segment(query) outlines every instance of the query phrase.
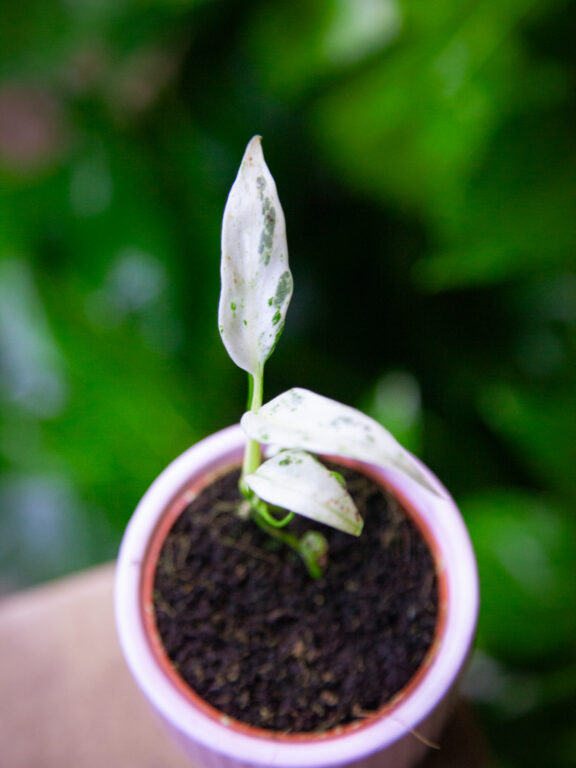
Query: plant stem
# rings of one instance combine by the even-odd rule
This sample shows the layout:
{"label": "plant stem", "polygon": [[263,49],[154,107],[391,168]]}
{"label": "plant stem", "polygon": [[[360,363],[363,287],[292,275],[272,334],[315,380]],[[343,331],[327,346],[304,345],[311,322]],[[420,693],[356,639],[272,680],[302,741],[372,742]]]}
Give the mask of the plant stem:
{"label": "plant stem", "polygon": [[[290,512],[280,519],[276,519],[270,512],[267,504],[253,493],[247,485],[244,478],[249,474],[257,470],[261,462],[261,449],[258,441],[249,439],[246,445],[241,476],[239,486],[242,493],[248,501],[257,517],[263,520],[271,528],[279,528],[284,526],[293,518],[294,513]],[[254,411],[261,407],[263,399],[263,372],[260,368],[254,376],[250,376],[249,383],[249,410]]]}
{"label": "plant stem", "polygon": [[[328,547],[323,536],[317,535],[324,542],[320,548],[307,546],[305,541],[281,529],[294,517],[294,512],[289,512],[281,519],[275,518],[271,513],[267,503],[258,497],[246,484],[245,477],[258,469],[261,462],[261,451],[260,444],[257,440],[248,439],[245,450],[242,471],[239,484],[240,491],[248,501],[252,511],[251,516],[260,528],[297,552],[304,562],[310,575],[315,579],[320,578],[323,573],[322,560]],[[263,398],[263,367],[259,367],[253,376],[249,374],[249,388],[248,409],[255,412],[262,406]]]}
{"label": "plant stem", "polygon": [[323,574],[323,570],[318,559],[308,555],[302,548],[301,541],[298,537],[285,531],[272,526],[267,523],[258,512],[253,511],[252,517],[258,526],[269,535],[275,538],[295,551],[302,559],[311,577],[315,579],[321,578]]}
{"label": "plant stem", "polygon": [[[245,450],[240,485],[242,492],[246,495],[248,491],[244,481],[245,476],[255,471],[259,466],[261,462],[261,452],[260,445],[257,440],[248,439]],[[253,376],[249,374],[249,401],[248,406],[250,411],[256,411],[261,407],[263,400],[263,371],[260,367]]]}

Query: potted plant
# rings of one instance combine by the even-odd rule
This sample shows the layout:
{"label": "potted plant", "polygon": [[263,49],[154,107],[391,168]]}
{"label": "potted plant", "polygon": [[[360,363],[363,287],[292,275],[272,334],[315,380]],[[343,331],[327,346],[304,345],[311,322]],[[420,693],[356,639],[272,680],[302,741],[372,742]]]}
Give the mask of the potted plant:
{"label": "potted plant", "polygon": [[283,215],[273,180],[263,158],[259,136],[250,141],[227,202],[223,225],[219,328],[230,357],[251,376],[250,407],[240,423],[203,440],[180,456],[157,478],[139,504],[127,528],[118,559],[115,598],[118,631],[127,662],[141,688],[196,764],[215,766],[412,766],[439,734],[474,636],[478,598],[475,562],[468,535],[455,504],[437,478],[380,425],[357,410],[306,390],[294,388],[263,405],[263,369],[281,333],[292,292]]}

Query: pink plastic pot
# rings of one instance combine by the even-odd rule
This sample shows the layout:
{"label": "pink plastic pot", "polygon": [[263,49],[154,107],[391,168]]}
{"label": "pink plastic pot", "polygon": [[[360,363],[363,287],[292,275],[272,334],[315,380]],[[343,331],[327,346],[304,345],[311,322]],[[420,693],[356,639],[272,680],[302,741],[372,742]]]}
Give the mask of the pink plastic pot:
{"label": "pink plastic pot", "polygon": [[[278,735],[234,722],[203,702],[178,676],[167,659],[155,629],[152,604],[153,573],[162,542],[175,519],[196,493],[222,472],[241,462],[246,437],[237,425],[201,441],[176,459],[154,482],[138,506],[126,531],[118,559],[115,598],[117,628],[128,665],[144,693],[197,766],[216,768],[238,768],[250,766],[277,766],[281,768],[316,768],[341,765],[368,768],[408,768],[416,763],[427,748],[414,732],[432,741],[438,738],[449,711],[455,687],[470,650],[474,635],[478,606],[478,586],[475,560],[470,541],[459,511],[449,496],[434,496],[399,472],[353,462],[346,462],[370,474],[398,498],[425,537],[436,561],[440,600],[440,612],[436,640],[419,672],[399,695],[372,718],[319,735]],[[427,468],[422,467],[431,483],[443,488]]]}

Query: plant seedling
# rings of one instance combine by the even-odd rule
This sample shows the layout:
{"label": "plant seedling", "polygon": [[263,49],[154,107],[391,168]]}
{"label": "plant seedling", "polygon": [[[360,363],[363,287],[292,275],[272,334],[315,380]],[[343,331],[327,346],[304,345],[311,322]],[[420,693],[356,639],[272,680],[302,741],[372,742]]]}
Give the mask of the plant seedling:
{"label": "plant seedling", "polygon": [[[382,425],[355,409],[305,389],[293,388],[263,405],[263,384],[264,366],[274,349],[282,332],[293,288],[292,276],[289,268],[285,222],[274,180],[265,162],[259,135],[249,142],[225,207],[222,230],[221,291],[219,310],[219,329],[224,344],[232,360],[249,374],[249,409],[240,420],[247,439],[240,486],[255,522],[299,552],[313,577],[320,576],[328,547],[322,534],[311,532],[300,539],[282,529],[296,513],[356,536],[361,533],[363,522],[341,476],[325,467],[314,455],[336,455],[384,466],[394,466],[434,493],[440,492],[428,483],[415,460]],[[271,457],[262,462],[262,445],[274,446],[275,451]]]}

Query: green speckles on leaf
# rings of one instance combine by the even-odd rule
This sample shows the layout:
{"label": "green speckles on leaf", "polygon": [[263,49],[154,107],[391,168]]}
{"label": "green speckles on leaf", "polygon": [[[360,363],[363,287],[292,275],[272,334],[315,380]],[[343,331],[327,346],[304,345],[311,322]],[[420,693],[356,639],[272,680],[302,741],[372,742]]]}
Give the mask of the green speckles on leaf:
{"label": "green speckles on leaf", "polygon": [[277,310],[272,319],[272,321],[273,325],[277,325],[281,321],[282,317],[280,310]]}
{"label": "green speckles on leaf", "polygon": [[342,426],[344,427],[355,426],[354,420],[349,416],[339,416],[333,420],[331,425],[334,429],[338,429]]}
{"label": "green speckles on leaf", "polygon": [[335,471],[331,471],[330,473],[333,478],[339,483],[342,488],[346,488],[346,482],[343,476],[339,472]]}
{"label": "green speckles on leaf", "polygon": [[294,388],[288,392],[287,395],[290,401],[288,407],[292,409],[298,408],[302,402],[303,398],[301,394],[296,390],[298,389]]}
{"label": "green speckles on leaf", "polygon": [[232,312],[236,312],[237,308],[237,306],[235,302],[231,302],[230,307],[230,308]]}
{"label": "green speckles on leaf", "polygon": [[260,239],[258,247],[258,253],[261,261],[266,267],[270,263],[274,242],[274,232],[276,224],[276,210],[270,198],[264,196],[264,191],[266,187],[266,179],[262,176],[257,176],[256,183],[259,197],[262,203],[263,228],[260,235]]}
{"label": "green speckles on leaf", "polygon": [[295,453],[289,453],[283,458],[278,461],[279,466],[286,466],[297,465],[302,464],[302,459],[298,457]]}
{"label": "green speckles on leaf", "polygon": [[266,266],[269,264],[272,254],[274,238],[274,233],[276,222],[276,211],[269,198],[263,198],[262,205],[262,212],[264,221],[259,243],[258,250],[261,262]]}
{"label": "green speckles on leaf", "polygon": [[275,295],[273,300],[274,306],[279,307],[283,304],[287,297],[291,295],[293,284],[291,272],[287,270],[281,274],[278,282]]}

